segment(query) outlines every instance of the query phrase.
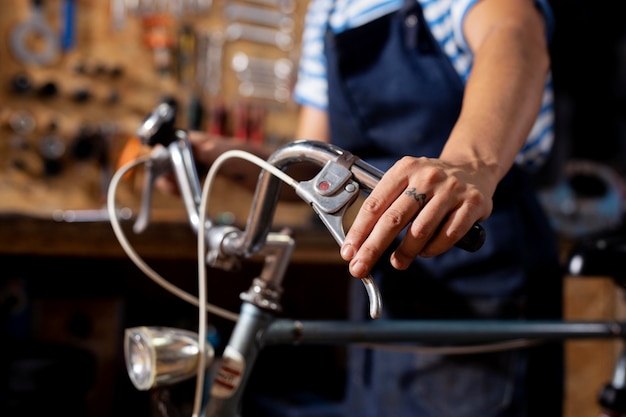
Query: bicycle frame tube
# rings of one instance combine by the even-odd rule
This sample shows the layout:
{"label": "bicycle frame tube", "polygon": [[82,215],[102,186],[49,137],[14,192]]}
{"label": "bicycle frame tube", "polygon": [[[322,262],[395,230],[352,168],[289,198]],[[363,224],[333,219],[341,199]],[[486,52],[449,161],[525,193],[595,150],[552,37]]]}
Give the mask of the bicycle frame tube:
{"label": "bicycle frame tube", "polygon": [[469,346],[485,343],[504,342],[520,339],[539,342],[555,342],[573,339],[626,339],[626,322],[620,321],[506,320],[384,320],[360,322],[352,322],[344,320],[325,321],[280,319],[274,320],[272,312],[244,301],[240,316],[224,355],[224,361],[212,387],[206,417],[240,417],[241,401],[247,382],[260,350],[267,346],[278,345],[318,345],[379,344],[383,347],[393,348],[393,343],[402,343],[404,348],[411,348],[410,343],[465,343]]}
{"label": "bicycle frame tube", "polygon": [[270,323],[272,316],[270,311],[258,307],[245,301],[241,307],[240,318],[237,322],[223,355],[221,364],[210,390],[210,399],[206,408],[206,417],[231,417],[240,416],[241,400],[249,376],[259,352],[262,347],[257,338],[267,327]]}
{"label": "bicycle frame tube", "polygon": [[363,322],[335,321],[303,321],[280,319],[273,322],[264,334],[263,341],[264,345],[291,344],[333,344],[423,342],[490,342],[524,338],[540,341],[558,341],[567,339],[626,338],[626,322],[616,321],[511,320],[379,320]]}

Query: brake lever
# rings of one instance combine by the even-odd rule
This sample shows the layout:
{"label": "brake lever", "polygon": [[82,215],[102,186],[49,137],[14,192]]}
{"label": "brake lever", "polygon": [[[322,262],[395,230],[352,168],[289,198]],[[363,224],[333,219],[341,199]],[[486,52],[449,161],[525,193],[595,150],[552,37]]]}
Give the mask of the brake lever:
{"label": "brake lever", "polygon": [[141,202],[139,212],[136,220],[133,226],[134,233],[138,234],[143,232],[147,227],[149,223],[151,215],[152,195],[156,178],[171,170],[170,155],[167,149],[162,147],[158,147],[153,150],[150,155],[150,159],[145,164],[145,170]]}
{"label": "brake lever", "polygon": [[[342,246],[345,239],[345,233],[343,222],[345,213],[359,195],[359,184],[352,179],[352,171],[333,161],[328,161],[319,173],[311,180],[299,182],[296,192],[302,199],[310,204],[340,247]],[[372,276],[369,275],[361,280],[365,287],[369,298],[369,307],[370,317],[375,319],[380,317],[382,309],[382,298],[379,290]]]}
{"label": "brake lever", "polygon": [[199,226],[199,208],[201,200],[201,188],[196,168],[191,145],[188,134],[185,130],[174,128],[175,112],[175,106],[171,103],[166,101],[159,104],[146,118],[137,130],[136,135],[143,144],[154,148],[146,167],[141,208],[133,230],[137,233],[142,232],[149,224],[152,194],[156,178],[170,171],[174,173],[185,208],[187,212],[191,227],[197,232]]}

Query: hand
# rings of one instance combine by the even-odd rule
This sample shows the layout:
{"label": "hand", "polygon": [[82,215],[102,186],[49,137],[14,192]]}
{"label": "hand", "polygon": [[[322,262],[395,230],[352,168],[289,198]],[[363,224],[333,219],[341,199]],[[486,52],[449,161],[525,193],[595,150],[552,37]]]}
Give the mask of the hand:
{"label": "hand", "polygon": [[[227,144],[230,140],[229,139],[196,131],[190,131],[188,135],[198,170],[200,175],[202,175],[220,154],[226,150]],[[167,194],[179,195],[178,185],[174,173],[170,171],[156,179],[155,184],[156,188]]]}
{"label": "hand", "polygon": [[489,216],[493,207],[491,198],[495,189],[495,182],[487,167],[469,163],[455,164],[439,159],[404,157],[388,170],[379,183],[363,203],[348,232],[341,250],[342,259],[350,262],[350,273],[359,279],[365,277],[386,249],[408,224],[407,233],[392,255],[390,261],[393,267],[400,270],[406,269],[416,256],[428,257],[438,255],[448,250],[466,234],[474,223]]}
{"label": "hand", "polygon": [[[267,159],[271,153],[272,149],[265,149],[264,147],[229,137],[212,135],[202,132],[192,131],[188,133],[194,156],[198,169],[200,177],[207,172],[210,167],[220,155],[229,150],[240,150],[253,154],[262,159]],[[218,174],[227,178],[239,185],[252,192],[255,190],[260,169],[258,166],[250,163],[242,163],[236,159],[231,161],[227,161],[222,165]],[[156,186],[161,190],[168,193],[178,193],[178,187],[172,173],[161,177],[157,181]],[[293,200],[297,197],[295,193],[291,192]]]}

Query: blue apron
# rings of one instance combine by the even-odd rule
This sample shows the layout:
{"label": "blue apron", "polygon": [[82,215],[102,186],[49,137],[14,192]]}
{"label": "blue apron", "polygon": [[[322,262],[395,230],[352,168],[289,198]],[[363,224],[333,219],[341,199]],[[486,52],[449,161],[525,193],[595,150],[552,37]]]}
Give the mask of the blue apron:
{"label": "blue apron", "polygon": [[[438,157],[460,112],[464,88],[463,82],[429,31],[418,1],[406,0],[400,10],[362,26],[335,35],[328,28],[325,43],[328,68],[330,129],[332,142],[384,170],[405,155]],[[494,197],[494,209],[489,219],[482,223],[487,235],[485,245],[475,254],[455,248],[440,256],[426,259],[419,258],[405,271],[394,271],[388,260],[393,247],[382,257],[373,274],[381,288],[385,318],[561,318],[562,283],[554,234],[537,200],[530,179],[517,168],[513,168],[498,187]],[[451,355],[403,353],[378,349],[349,348],[348,379],[343,415],[363,417],[519,417],[529,415],[561,415],[562,346],[558,344],[541,348],[521,349],[489,354]],[[367,295],[356,279],[351,294],[351,315],[354,320],[367,319]],[[541,406],[536,413],[532,407],[535,403]],[[532,378],[538,368],[538,378]]]}

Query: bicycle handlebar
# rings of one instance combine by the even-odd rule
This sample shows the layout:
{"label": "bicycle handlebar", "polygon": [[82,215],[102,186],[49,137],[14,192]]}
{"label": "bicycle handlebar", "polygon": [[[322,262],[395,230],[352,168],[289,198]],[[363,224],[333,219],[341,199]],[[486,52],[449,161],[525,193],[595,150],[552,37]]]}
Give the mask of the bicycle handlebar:
{"label": "bicycle handlebar", "polygon": [[[336,241],[341,247],[345,238],[343,218],[347,210],[358,196],[360,190],[369,192],[375,188],[384,173],[361,159],[334,145],[317,141],[299,140],[278,149],[265,162],[282,171],[295,163],[310,162],[318,165],[322,168],[312,180],[299,182],[295,192],[313,208]],[[154,146],[158,144],[165,146],[168,152],[156,152],[149,163],[146,177],[141,211],[135,224],[135,231],[139,232],[147,225],[150,211],[150,200],[154,180],[168,168],[173,170],[184,202],[190,224],[197,233],[199,226],[199,213],[201,197],[200,187],[190,142],[186,131],[174,128],[175,112],[171,104],[163,102],[151,113],[137,131],[137,135],[145,145]],[[278,203],[281,180],[267,170],[262,170],[258,180],[246,226],[243,231],[215,226],[209,221],[204,225],[210,249],[207,258],[213,265],[232,266],[235,258],[251,257],[265,247],[271,227],[271,221]],[[485,238],[484,228],[477,224],[455,245],[472,253],[481,247]],[[380,294],[372,277],[362,278],[370,300],[370,317],[375,318],[380,316],[382,305]]]}
{"label": "bicycle handlebar", "polygon": [[[283,170],[293,163],[312,162],[324,167],[331,162],[349,170],[356,181],[366,192],[374,189],[384,174],[384,172],[346,151],[334,145],[318,141],[300,140],[291,143],[277,150],[268,158],[267,162]],[[273,215],[278,199],[280,180],[265,170],[260,175],[253,204],[246,228],[247,232],[244,247],[248,251],[254,252],[263,242],[271,224],[257,220]],[[485,239],[484,229],[479,224],[475,224],[465,236],[455,245],[467,251],[474,252],[481,248]],[[302,198],[310,204],[315,202],[306,199],[314,200],[317,196],[306,196],[299,193]]]}

